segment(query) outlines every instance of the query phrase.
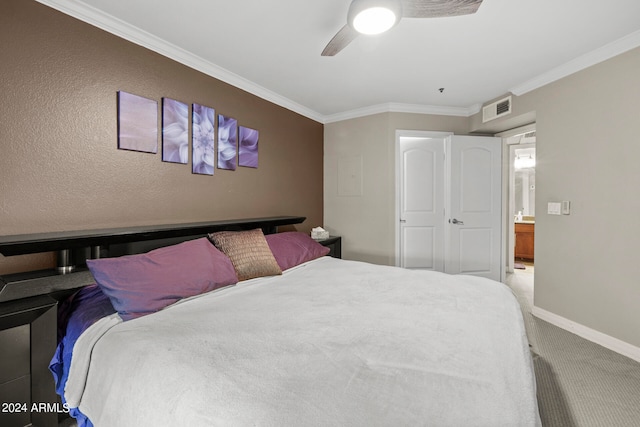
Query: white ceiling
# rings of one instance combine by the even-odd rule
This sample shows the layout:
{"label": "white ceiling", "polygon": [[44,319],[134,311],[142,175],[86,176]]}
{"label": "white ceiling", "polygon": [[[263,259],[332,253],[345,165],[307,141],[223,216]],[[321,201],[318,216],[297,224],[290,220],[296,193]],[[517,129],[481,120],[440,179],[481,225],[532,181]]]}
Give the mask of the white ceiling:
{"label": "white ceiling", "polygon": [[482,103],[509,92],[519,95],[568,74],[640,45],[640,0],[485,0],[475,15],[430,19],[404,19],[389,32],[376,36],[361,36],[334,57],[322,57],[320,53],[331,38],[345,23],[350,0],[243,0],[235,1],[203,0],[126,0],[37,0],[43,3],[118,35],[313,119],[324,123],[381,111],[407,111],[468,116],[478,111]]}

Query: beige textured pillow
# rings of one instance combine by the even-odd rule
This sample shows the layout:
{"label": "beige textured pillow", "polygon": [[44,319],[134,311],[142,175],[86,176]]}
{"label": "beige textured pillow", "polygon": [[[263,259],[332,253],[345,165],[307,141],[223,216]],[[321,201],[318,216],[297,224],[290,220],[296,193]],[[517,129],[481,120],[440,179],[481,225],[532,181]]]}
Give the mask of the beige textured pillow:
{"label": "beige textured pillow", "polygon": [[261,229],[255,229],[247,231],[224,231],[209,234],[209,238],[217,248],[229,257],[236,271],[239,281],[246,280],[258,277],[283,274],[267,242]]}

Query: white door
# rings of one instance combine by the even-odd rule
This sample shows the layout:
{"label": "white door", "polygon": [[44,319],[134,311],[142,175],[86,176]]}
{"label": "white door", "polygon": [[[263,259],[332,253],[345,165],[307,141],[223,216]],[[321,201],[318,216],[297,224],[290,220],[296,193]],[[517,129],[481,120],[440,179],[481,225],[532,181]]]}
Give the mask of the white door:
{"label": "white door", "polygon": [[444,160],[445,136],[439,138],[419,137],[411,137],[401,138],[399,152],[402,173],[400,177],[400,224],[399,229],[401,246],[400,267],[444,271],[444,191],[445,187],[444,174]]}
{"label": "white door", "polygon": [[398,265],[407,268],[428,269],[456,274],[460,273],[478,275],[500,280],[501,270],[501,139],[497,138],[462,136],[453,136],[441,133],[432,137],[428,136],[398,137],[399,194]]}
{"label": "white door", "polygon": [[455,274],[469,274],[486,277],[499,281],[501,277],[501,232],[502,228],[501,173],[501,163],[502,142],[500,138],[469,136],[452,136],[448,142],[449,165],[449,191],[446,249],[447,253],[445,272]]}

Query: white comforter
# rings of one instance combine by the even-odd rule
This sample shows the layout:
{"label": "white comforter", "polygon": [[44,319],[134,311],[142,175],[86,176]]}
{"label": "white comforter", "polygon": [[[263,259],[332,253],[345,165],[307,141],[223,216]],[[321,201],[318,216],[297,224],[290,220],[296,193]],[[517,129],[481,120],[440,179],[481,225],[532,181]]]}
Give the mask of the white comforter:
{"label": "white comforter", "polygon": [[91,354],[89,369],[73,369],[66,392],[73,390],[81,411],[97,426],[466,426],[539,426],[533,369],[520,309],[511,291],[503,284],[481,278],[400,269],[325,257],[286,271],[282,276],[250,280],[231,287],[184,301],[152,315],[102,328],[96,343],[81,339],[73,355]]}

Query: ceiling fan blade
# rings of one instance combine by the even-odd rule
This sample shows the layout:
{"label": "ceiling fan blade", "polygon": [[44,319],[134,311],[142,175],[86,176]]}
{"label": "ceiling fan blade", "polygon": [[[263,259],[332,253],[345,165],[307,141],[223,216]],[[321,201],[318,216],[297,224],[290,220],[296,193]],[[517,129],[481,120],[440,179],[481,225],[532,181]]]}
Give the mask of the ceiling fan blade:
{"label": "ceiling fan blade", "polygon": [[402,0],[403,10],[403,17],[410,18],[432,18],[465,15],[476,13],[483,0]]}
{"label": "ceiling fan blade", "polygon": [[321,56],[334,56],[339,52],[345,47],[360,34],[348,25],[344,25],[338,32],[331,40],[324,49],[321,54]]}

